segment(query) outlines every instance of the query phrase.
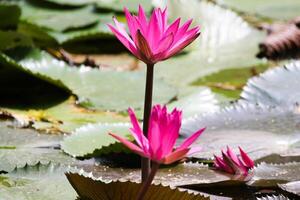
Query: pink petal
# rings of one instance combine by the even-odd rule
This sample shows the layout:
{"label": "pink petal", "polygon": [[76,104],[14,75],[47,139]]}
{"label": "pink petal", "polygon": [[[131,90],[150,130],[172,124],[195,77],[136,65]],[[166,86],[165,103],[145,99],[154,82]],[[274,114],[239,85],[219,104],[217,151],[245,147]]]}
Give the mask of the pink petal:
{"label": "pink petal", "polygon": [[248,171],[243,165],[239,165],[234,161],[227,155],[226,156],[225,152],[222,151],[222,153],[223,159],[226,164],[226,165],[231,167],[235,173],[236,174],[245,174],[245,176],[248,172]]}
{"label": "pink petal", "polygon": [[134,42],[136,43],[136,34],[138,27],[138,25],[135,18],[131,15],[127,8],[124,8],[124,11],[128,26],[131,36]]}
{"label": "pink petal", "polygon": [[177,150],[167,156],[162,160],[158,161],[161,163],[166,164],[170,164],[182,159],[185,157],[186,157],[187,153],[188,153],[189,149],[180,149],[182,150]]}
{"label": "pink petal", "polygon": [[254,161],[243,151],[241,147],[239,147],[241,158],[242,156],[242,159],[247,167],[251,169],[252,168],[254,168]]}
{"label": "pink petal", "polygon": [[132,133],[132,134],[139,146],[143,147],[144,152],[147,148],[148,150],[148,144],[147,138],[143,135],[143,131],[141,129],[138,121],[135,115],[133,110],[130,108],[129,107],[128,112],[131,122],[131,124],[134,126],[132,127],[134,128],[130,129]]}
{"label": "pink petal", "polygon": [[158,53],[164,52],[170,48],[174,40],[174,36],[173,33],[170,33],[170,34],[166,36],[159,41],[159,45],[157,49],[154,50],[155,54]]}
{"label": "pink petal", "polygon": [[237,158],[236,153],[235,155],[233,151],[228,145],[227,148],[227,155],[228,155],[230,159],[234,161],[236,165],[240,165],[238,157]]}
{"label": "pink petal", "polygon": [[175,42],[176,42],[185,35],[192,22],[192,19],[190,19],[181,26],[176,33],[175,38]]}
{"label": "pink petal", "polygon": [[118,140],[130,149],[141,156],[145,157],[149,157],[148,156],[144,151],[143,153],[143,150],[136,145],[126,139],[112,133],[109,133],[111,136]]}
{"label": "pink petal", "polygon": [[175,36],[178,30],[180,24],[180,20],[182,19],[179,18],[175,20],[168,28],[165,33],[165,35],[170,35],[168,34],[173,33],[174,35]]}
{"label": "pink petal", "polygon": [[146,15],[144,10],[141,5],[139,5],[138,16],[138,22],[140,23],[140,27],[141,27],[144,32],[145,30],[145,34],[147,32],[147,28],[148,24]]}
{"label": "pink petal", "polygon": [[111,30],[115,35],[129,51],[137,57],[139,57],[139,55],[134,43],[133,42],[131,39],[129,40],[125,37],[127,36],[121,35],[123,34],[116,29],[112,25],[108,24],[108,25]]}
{"label": "pink petal", "polygon": [[179,147],[178,149],[185,149],[189,147],[200,135],[204,132],[206,128],[202,128],[204,129],[201,129],[196,132],[191,136],[184,141]]}
{"label": "pink petal", "polygon": [[172,49],[169,51],[165,59],[169,58],[173,56],[181,51],[187,46],[195,40],[200,34],[201,33],[197,33],[197,34],[191,36],[182,42],[175,45],[173,45]]}
{"label": "pink petal", "polygon": [[159,16],[158,9],[155,9],[153,12],[149,23],[147,36],[146,38],[148,42],[149,46],[152,50],[156,49],[158,46],[159,41],[161,38],[161,27],[159,26],[158,17]]}
{"label": "pink petal", "polygon": [[144,61],[148,64],[150,63],[151,64],[153,63],[151,59],[153,54],[147,41],[141,33],[140,30],[138,30],[136,36],[137,38],[138,48],[142,57],[143,62]]}
{"label": "pink petal", "polygon": [[228,173],[233,174],[235,173],[233,169],[229,166],[227,166],[225,162],[224,162],[222,158],[219,157],[214,155],[215,158],[214,163],[214,164],[216,168],[224,171]]}

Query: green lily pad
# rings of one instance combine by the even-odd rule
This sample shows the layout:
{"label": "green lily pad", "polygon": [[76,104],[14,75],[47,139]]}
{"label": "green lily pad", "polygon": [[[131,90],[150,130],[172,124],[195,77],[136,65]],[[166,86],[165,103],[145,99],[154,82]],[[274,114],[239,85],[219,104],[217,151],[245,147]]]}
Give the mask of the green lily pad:
{"label": "green lily pad", "polygon": [[[2,19],[0,22],[0,29],[15,28],[17,25],[21,14],[21,10],[19,6],[15,4],[6,2],[0,2],[0,19]],[[4,19],[6,20],[3,20]]]}
{"label": "green lily pad", "polygon": [[138,9],[138,5],[142,5],[145,11],[149,13],[152,9],[153,8],[152,4],[150,0],[98,0],[96,4],[98,9],[103,10],[119,12],[123,12],[124,7],[127,7],[130,12],[134,12],[137,13]]}
{"label": "green lily pad", "polygon": [[256,104],[261,104],[275,106],[290,106],[296,104],[300,102],[300,93],[298,87],[300,83],[299,76],[300,78],[300,62],[293,62],[282,67],[278,67],[274,69],[271,69],[264,73],[260,75],[249,80],[241,95],[242,101],[245,101]]}
{"label": "green lily pad", "polygon": [[201,25],[201,34],[199,37],[189,48],[187,53],[173,58],[158,64],[157,69],[158,75],[170,83],[181,86],[194,82],[200,78],[224,69],[235,68],[241,68],[248,67],[264,63],[264,61],[256,58],[255,56],[258,51],[258,43],[262,41],[265,36],[265,34],[253,28],[234,12],[225,9],[211,3],[194,0],[184,0],[182,1],[177,0],[173,1],[168,1],[168,7],[172,20],[180,16],[185,20],[192,18],[194,19],[194,25]]}
{"label": "green lily pad", "polygon": [[92,12],[93,8],[91,7],[87,7],[69,10],[56,9],[45,7],[39,7],[34,4],[27,1],[22,1],[19,3],[22,10],[22,14],[21,19],[28,21],[42,27],[52,30],[58,31],[60,32],[69,30],[74,29],[87,27],[96,24],[98,20],[98,15]]}
{"label": "green lily pad", "polygon": [[[166,167],[162,166],[158,171],[154,179],[153,183],[158,184],[167,185],[173,187],[177,187],[189,185],[207,185],[211,183],[221,182],[230,180],[233,176],[221,173],[217,173],[216,171],[210,169],[205,165],[197,163],[184,163],[174,166],[170,166]],[[82,165],[77,167],[69,169],[69,173],[77,173],[86,177],[92,177],[97,180],[107,183],[114,181],[128,181],[140,183],[141,179],[140,174],[140,169],[120,168],[116,168],[100,165]]]}
{"label": "green lily pad", "polygon": [[217,0],[217,2],[223,5],[245,12],[253,14],[257,14],[264,17],[275,18],[273,19],[281,20],[285,19],[285,20],[293,18],[299,16],[300,6],[300,2],[296,0],[287,0],[283,2],[284,1],[278,0],[242,0],[243,1],[237,0]]}
{"label": "green lily pad", "polygon": [[196,145],[202,147],[202,151],[193,156],[203,158],[211,157],[215,154],[220,154],[221,149],[225,149],[227,145],[236,148],[240,146],[255,160],[274,153],[285,154],[292,151],[294,155],[299,155],[299,148],[295,145],[299,143],[300,135],[298,124],[300,119],[298,108],[271,108],[264,106],[258,106],[250,104],[238,104],[225,108],[218,112],[205,115],[200,115],[185,121],[183,125],[182,132],[183,135],[187,136],[204,127],[207,127],[206,131],[199,138]]}
{"label": "green lily pad", "polygon": [[43,165],[39,164],[32,166],[26,166],[23,168],[18,168],[12,172],[1,176],[0,177],[4,179],[4,181],[0,182],[0,198],[7,200],[41,200],[39,199],[50,200],[75,199],[77,195],[73,188],[68,182],[64,174],[65,168],[61,166],[52,164]]}
{"label": "green lily pad", "polygon": [[65,155],[59,150],[55,149],[59,144],[62,137],[55,135],[49,135],[41,134],[31,129],[21,129],[9,127],[6,122],[1,122],[0,137],[1,138],[0,145],[0,171],[12,171],[16,167],[22,167],[28,164],[30,165],[34,165],[38,163],[47,163],[51,162],[58,163],[69,164],[73,162],[73,159]]}
{"label": "green lily pad", "polygon": [[284,190],[286,191],[297,195],[300,196],[300,181],[292,181],[294,182],[290,182],[285,184],[279,184],[279,187]]}
{"label": "green lily pad", "polygon": [[41,0],[48,3],[51,3],[57,5],[63,6],[78,7],[85,6],[89,4],[95,3],[97,1],[95,0]]}
{"label": "green lily pad", "polygon": [[[89,67],[82,66],[78,68],[67,65],[65,62],[56,60],[48,54],[37,50],[33,50],[26,53],[18,52],[18,56],[14,60],[20,64],[18,64],[4,56],[3,62],[7,62],[14,66],[30,72],[30,73],[54,84],[58,86],[66,89],[77,95],[80,103],[88,107],[109,110],[121,111],[126,109],[130,106],[134,108],[139,108],[143,107],[144,92],[145,74],[141,72],[128,72],[106,71],[102,71],[98,69],[93,69]],[[154,103],[168,103],[176,94],[176,90],[172,87],[164,83],[161,79],[156,79],[154,85]]]}
{"label": "green lily pad", "polygon": [[33,45],[32,39],[20,33],[13,31],[0,31],[0,51],[2,51],[15,48],[16,47],[32,47]]}
{"label": "green lily pad", "polygon": [[277,184],[281,184],[294,181],[298,181],[300,177],[300,167],[299,169],[300,163],[294,162],[293,163],[279,164],[270,164],[262,163],[253,169],[254,171],[254,176],[247,184],[251,186],[260,187],[277,187]]}
{"label": "green lily pad", "polygon": [[129,133],[130,124],[126,123],[106,123],[102,124],[91,124],[87,125],[75,130],[73,134],[65,138],[61,144],[63,150],[74,157],[81,157],[93,155],[98,155],[109,152],[117,152],[124,149],[121,144],[116,146],[117,140],[108,134],[110,132],[117,134],[123,137],[128,137]]}
{"label": "green lily pad", "polygon": [[[141,185],[136,183],[130,182],[119,182],[121,181],[106,183],[93,179],[93,177],[85,177],[79,174],[67,173],[66,175],[68,179],[77,192],[79,197],[87,199],[95,200],[99,199],[108,200],[112,199],[117,200],[121,200],[125,197],[131,199],[136,199],[139,189]],[[157,200],[166,200],[170,199],[179,200],[202,200],[209,199],[202,196],[197,192],[189,192],[188,190],[180,189],[174,188],[176,189],[171,189],[170,187],[161,185],[151,185],[149,188],[147,193],[143,199],[146,200],[156,199]]]}
{"label": "green lily pad", "polygon": [[[80,127],[88,124],[97,123],[127,122],[128,118],[120,114],[112,112],[106,112],[102,111],[90,110],[84,108],[77,105],[74,97],[64,100],[56,102],[57,99],[52,100],[46,96],[44,98],[39,100],[39,102],[29,106],[24,104],[26,101],[23,102],[23,105],[19,103],[19,107],[15,107],[11,104],[9,105],[1,106],[0,108],[10,113],[18,119],[22,119],[26,121],[33,121],[33,125],[32,125],[35,129],[50,132],[65,132],[70,133],[76,129]],[[41,105],[45,105],[44,107]]]}

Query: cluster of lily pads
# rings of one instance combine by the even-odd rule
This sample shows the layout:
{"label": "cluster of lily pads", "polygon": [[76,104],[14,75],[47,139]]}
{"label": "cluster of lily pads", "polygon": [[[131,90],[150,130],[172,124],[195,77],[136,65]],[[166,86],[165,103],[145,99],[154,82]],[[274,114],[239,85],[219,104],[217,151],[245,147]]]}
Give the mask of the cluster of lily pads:
{"label": "cluster of lily pads", "polygon": [[[145,77],[145,67],[143,63],[125,53],[125,49],[105,25],[112,22],[112,16],[116,16],[119,21],[126,22],[122,12],[125,4],[132,13],[138,13],[138,4],[142,5],[149,16],[153,7],[165,7],[164,1],[134,1],[82,0],[78,1],[60,0],[16,0],[0,2],[0,24],[0,118],[0,199],[103,199],[115,199],[134,198],[140,187],[140,159],[107,133],[112,132],[131,141],[129,118],[125,110],[129,107],[134,108],[138,119],[142,121]],[[232,0],[209,2],[197,0],[175,0],[167,2],[169,14],[173,20],[180,16],[184,21],[192,17],[196,25],[201,24],[201,36],[182,53],[155,66],[154,103],[165,104],[169,110],[176,108],[183,110],[183,121],[178,144],[203,127],[207,127],[194,145],[202,147],[201,151],[189,157],[183,162],[161,167],[158,171],[145,199],[224,199],[228,198],[253,199],[296,199],[300,192],[300,137],[299,92],[300,62],[284,60],[275,62],[256,58],[259,43],[266,37],[265,33],[256,29],[253,23],[289,19],[298,15],[299,1],[245,1],[238,4]],[[250,176],[233,175],[212,169],[214,155],[220,155],[220,150],[231,146],[237,153],[239,145],[256,162]],[[61,48],[73,53],[104,55],[105,64],[99,57],[99,68],[86,65],[75,66],[56,55]],[[281,4],[288,12],[284,14]]]}

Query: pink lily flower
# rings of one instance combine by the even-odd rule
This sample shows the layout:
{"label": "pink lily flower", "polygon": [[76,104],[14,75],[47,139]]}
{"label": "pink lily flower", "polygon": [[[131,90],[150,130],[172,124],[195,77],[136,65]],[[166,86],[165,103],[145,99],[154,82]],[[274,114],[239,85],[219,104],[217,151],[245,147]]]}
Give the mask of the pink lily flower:
{"label": "pink lily flower", "polygon": [[162,10],[159,8],[155,8],[149,20],[147,18],[142,6],[139,6],[138,16],[131,15],[127,8],[124,8],[125,15],[127,20],[128,28],[130,32],[129,36],[124,27],[114,18],[115,27],[109,24],[108,25],[111,30],[114,34],[133,55],[147,64],[154,64],[160,61],[165,60],[178,53],[196,39],[200,34],[200,29],[198,26],[190,29],[189,28],[193,20],[189,20],[180,27],[180,17],[171,24],[167,24],[167,9]]}
{"label": "pink lily flower", "polygon": [[214,156],[215,158],[214,163],[214,167],[219,170],[224,171],[231,174],[235,174],[247,176],[249,172],[249,170],[254,168],[254,163],[252,159],[243,151],[241,147],[239,147],[240,154],[240,158],[235,154],[234,153],[230,147],[227,147],[227,151],[226,152],[222,150],[222,158],[215,155]]}
{"label": "pink lily flower", "polygon": [[111,133],[109,134],[118,140],[134,152],[140,155],[140,156],[148,158],[155,162],[159,164],[170,164],[177,161],[182,159],[188,155],[192,154],[199,151],[199,148],[191,148],[190,146],[201,134],[206,128],[201,129],[188,138],[177,148],[173,151],[176,141],[179,136],[179,130],[181,126],[182,116],[182,112],[175,109],[170,113],[167,112],[166,106],[161,107],[160,105],[157,105],[152,108],[152,110],[149,122],[148,138],[145,137],[140,126],[136,117],[133,110],[129,108],[128,111],[131,121],[133,127],[130,130],[137,144],[137,145],[121,137]]}

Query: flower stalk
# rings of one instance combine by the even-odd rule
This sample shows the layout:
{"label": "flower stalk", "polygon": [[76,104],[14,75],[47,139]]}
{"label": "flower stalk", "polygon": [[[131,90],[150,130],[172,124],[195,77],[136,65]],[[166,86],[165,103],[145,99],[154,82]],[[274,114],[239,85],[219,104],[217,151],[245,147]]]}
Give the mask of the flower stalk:
{"label": "flower stalk", "polygon": [[151,171],[149,175],[146,180],[147,181],[144,181],[140,189],[137,197],[136,200],[143,200],[143,199],[145,196],[155,176],[155,175],[159,168],[159,163],[153,162],[151,167]]}
{"label": "flower stalk", "polygon": [[[154,65],[152,64],[148,64],[147,66],[145,91],[144,106],[143,126],[143,132],[146,138],[147,136],[148,138],[149,121],[151,112],[152,104],[153,85]],[[142,182],[144,182],[146,181],[148,176],[150,173],[150,160],[151,159],[142,157],[141,160],[142,176]]]}

